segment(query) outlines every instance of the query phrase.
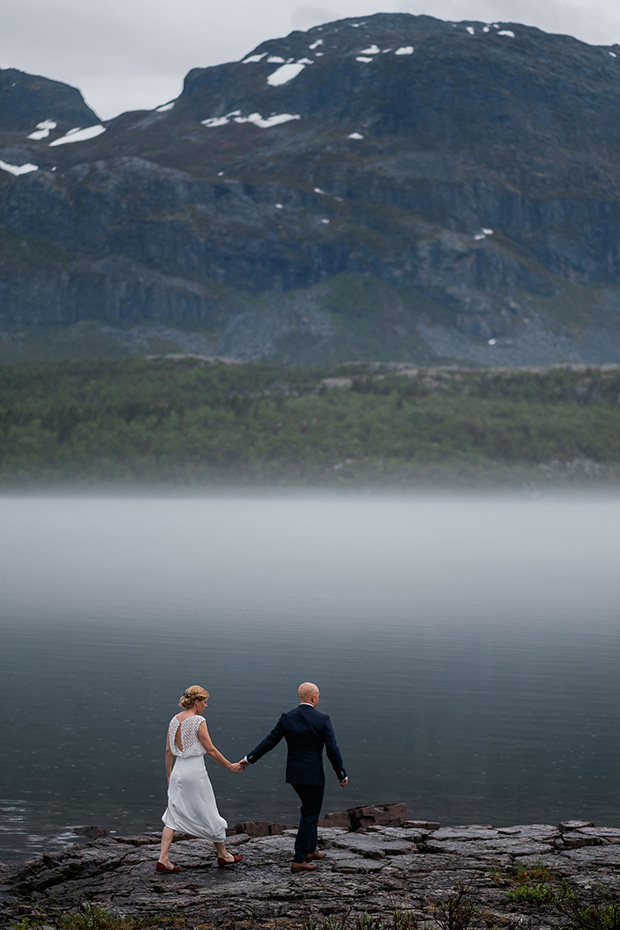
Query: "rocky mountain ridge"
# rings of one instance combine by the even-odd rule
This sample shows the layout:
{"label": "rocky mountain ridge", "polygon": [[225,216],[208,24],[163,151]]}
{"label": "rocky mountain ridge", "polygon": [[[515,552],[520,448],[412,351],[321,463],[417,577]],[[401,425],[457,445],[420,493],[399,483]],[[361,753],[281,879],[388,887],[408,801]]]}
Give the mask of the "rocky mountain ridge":
{"label": "rocky mountain ridge", "polygon": [[424,15],[378,14],[332,23],[263,43],[239,62],[190,71],[180,97],[151,111],[126,113],[102,125],[90,110],[72,126],[58,113],[26,106],[30,85],[24,75],[22,110],[31,108],[33,118],[19,123],[0,108],[0,317],[5,342],[28,347],[32,334],[60,327],[76,350],[106,344],[127,352],[181,349],[248,359],[266,358],[303,363],[369,358],[495,366],[533,365],[566,362],[607,363],[620,361],[620,123],[620,46],[597,47],[514,23],[448,23]]}
{"label": "rocky mountain ridge", "polygon": [[27,74],[16,69],[0,69],[0,125],[4,133],[28,134],[25,139],[38,142],[49,137],[52,130],[57,130],[54,136],[59,137],[77,124],[89,125],[98,122],[97,116],[86,104],[79,90],[57,81]]}

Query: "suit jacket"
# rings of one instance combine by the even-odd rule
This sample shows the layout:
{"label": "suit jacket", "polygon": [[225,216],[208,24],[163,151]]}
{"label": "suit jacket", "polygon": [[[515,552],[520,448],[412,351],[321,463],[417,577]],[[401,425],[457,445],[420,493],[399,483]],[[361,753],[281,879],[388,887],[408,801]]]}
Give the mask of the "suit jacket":
{"label": "suit jacket", "polygon": [[247,755],[248,762],[254,763],[278,744],[284,738],[287,744],[286,782],[292,784],[325,785],[325,778],[323,764],[323,746],[340,782],[346,778],[343,761],[329,716],[320,712],[314,707],[308,704],[300,704],[295,709],[282,714],[277,724],[264,740]]}

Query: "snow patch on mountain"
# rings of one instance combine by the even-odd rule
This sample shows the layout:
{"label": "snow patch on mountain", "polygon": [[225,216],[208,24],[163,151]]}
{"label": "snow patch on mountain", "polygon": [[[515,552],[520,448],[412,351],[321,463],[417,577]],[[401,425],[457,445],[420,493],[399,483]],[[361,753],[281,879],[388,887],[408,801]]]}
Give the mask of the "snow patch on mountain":
{"label": "snow patch on mountain", "polygon": [[298,76],[304,69],[308,60],[293,63],[288,63],[284,64],[274,72],[267,77],[267,83],[271,86],[280,86],[289,82]]}
{"label": "snow patch on mountain", "polygon": [[52,147],[72,143],[80,142],[89,140],[98,136],[106,131],[106,127],[100,124],[97,124],[92,126],[83,128],[78,127],[68,131],[65,136],[55,140],[49,144]]}
{"label": "snow patch on mountain", "polygon": [[27,138],[38,141],[48,137],[51,131],[57,127],[57,122],[53,120],[46,120],[37,124],[35,131],[28,135]]}
{"label": "snow patch on mountain", "polygon": [[0,169],[9,173],[15,176],[26,174],[38,170],[38,165],[28,164],[20,166],[12,165],[0,160]]}
{"label": "snow patch on mountain", "polygon": [[223,126],[233,122],[240,124],[251,123],[260,128],[266,129],[293,120],[298,120],[301,118],[299,114],[273,114],[268,117],[264,117],[259,113],[254,113],[247,116],[242,116],[240,110],[229,112],[226,116],[206,119],[201,121],[201,124],[208,128],[215,128]]}

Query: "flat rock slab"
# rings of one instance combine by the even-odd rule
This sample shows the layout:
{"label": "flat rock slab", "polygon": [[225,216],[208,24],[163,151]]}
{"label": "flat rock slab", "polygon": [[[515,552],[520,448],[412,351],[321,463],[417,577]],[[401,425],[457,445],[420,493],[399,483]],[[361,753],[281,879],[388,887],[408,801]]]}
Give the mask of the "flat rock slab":
{"label": "flat rock slab", "polygon": [[371,834],[346,833],[332,840],[332,845],[337,849],[346,849],[364,857],[383,860],[386,856],[403,855],[416,851],[416,846],[414,840],[405,838],[401,839],[388,838],[380,833],[375,832]]}
{"label": "flat rock slab", "polygon": [[548,869],[558,882],[563,878],[577,885],[617,886],[620,869],[620,830],[575,822],[574,828],[539,825],[493,828],[488,826],[454,827],[435,830],[374,825],[369,832],[351,832],[335,827],[320,829],[320,845],[328,855],[314,872],[295,874],[290,873],[294,830],[252,839],[243,833],[230,838],[230,846],[243,855],[243,861],[234,867],[218,868],[211,843],[190,838],[174,842],[172,859],[184,871],[166,876],[155,871],[159,848],[157,834],[104,838],[33,859],[19,867],[5,869],[0,875],[0,926],[10,926],[10,920],[47,910],[73,910],[84,901],[123,915],[173,917],[191,927],[198,923],[248,920],[260,926],[276,919],[286,922],[309,914],[358,913],[383,914],[402,908],[428,918],[435,906],[461,886],[468,886],[476,903],[487,910],[497,925],[520,919],[539,930],[561,926],[557,917],[547,917],[534,904],[518,903],[506,893],[515,886],[515,867]]}

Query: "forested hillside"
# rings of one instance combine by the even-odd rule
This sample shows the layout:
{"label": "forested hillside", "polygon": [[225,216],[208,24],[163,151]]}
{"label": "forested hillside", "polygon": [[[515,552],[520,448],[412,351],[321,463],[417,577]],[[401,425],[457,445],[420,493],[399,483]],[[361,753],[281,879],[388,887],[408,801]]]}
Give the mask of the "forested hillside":
{"label": "forested hillside", "polygon": [[160,357],[147,360],[90,361],[3,366],[0,372],[0,481],[5,488],[62,487],[99,487],[144,484],[199,487],[252,485],[317,486],[380,484],[386,486],[517,484],[540,481],[603,482],[620,480],[620,366],[504,371],[411,368],[403,364],[350,364],[328,369],[303,369],[263,364],[231,364],[193,357]]}

